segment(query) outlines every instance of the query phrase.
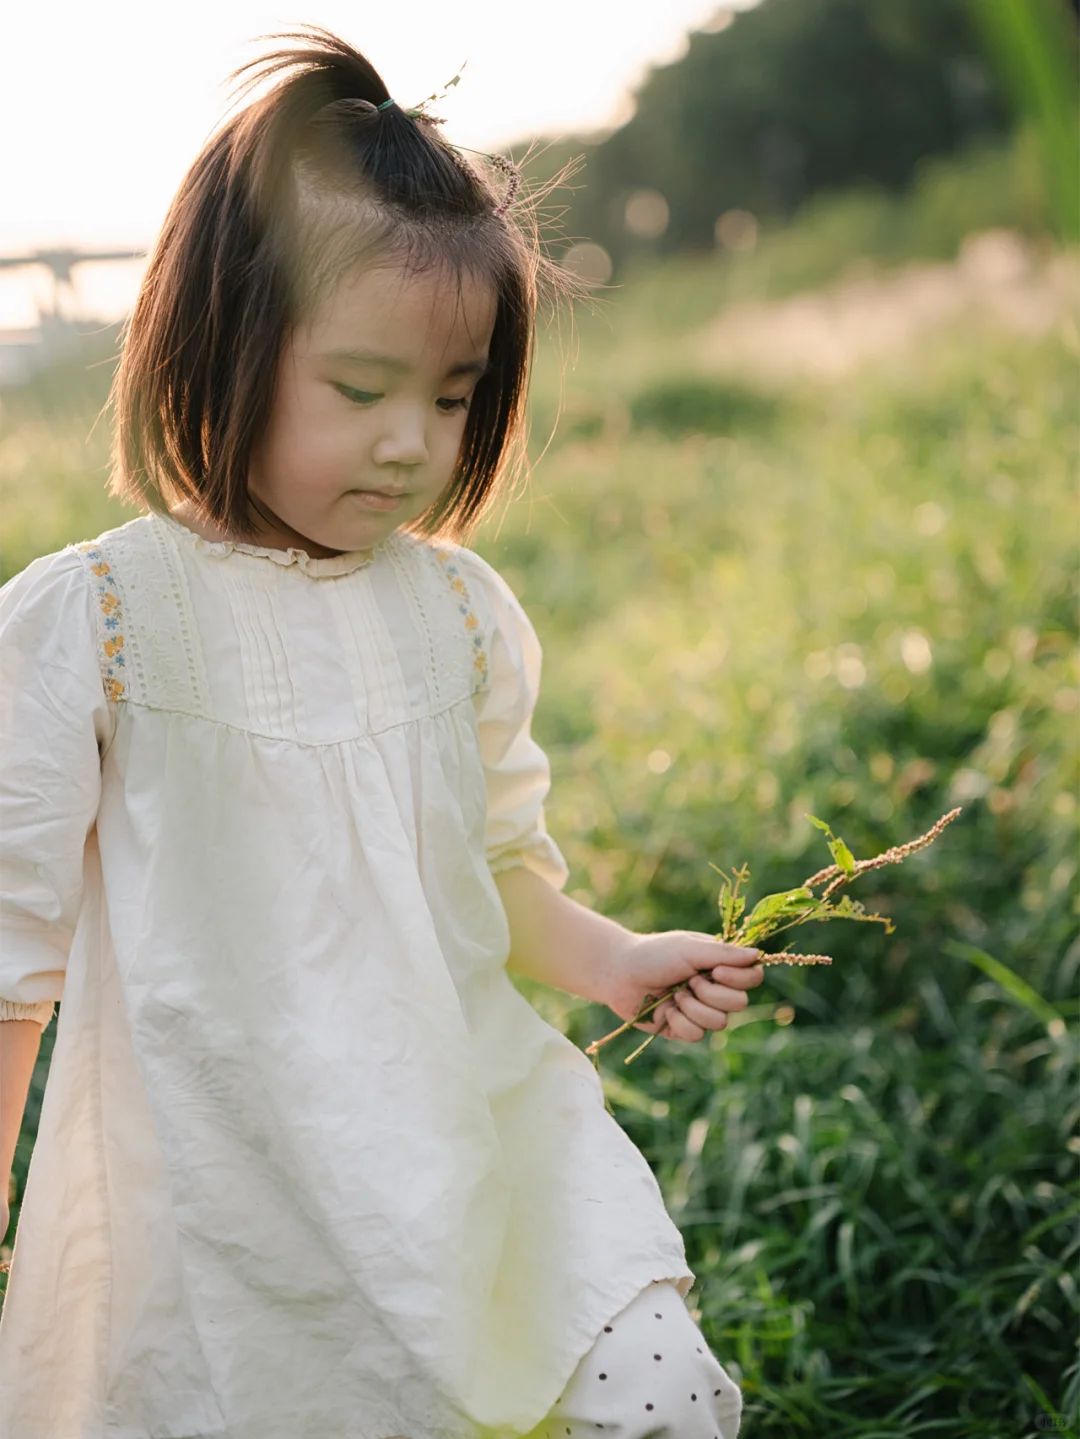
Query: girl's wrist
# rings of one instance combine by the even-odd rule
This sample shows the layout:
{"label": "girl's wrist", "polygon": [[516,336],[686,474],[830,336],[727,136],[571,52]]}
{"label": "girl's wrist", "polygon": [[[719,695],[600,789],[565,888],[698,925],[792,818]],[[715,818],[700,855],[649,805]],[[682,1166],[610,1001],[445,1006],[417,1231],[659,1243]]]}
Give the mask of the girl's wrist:
{"label": "girl's wrist", "polygon": [[594,978],[594,993],[584,996],[595,1002],[599,1002],[616,1011],[620,1003],[625,1003],[625,997],[632,985],[630,978],[632,954],[641,936],[610,920],[611,927],[606,936],[607,943],[597,951]]}
{"label": "girl's wrist", "polygon": [[517,972],[591,1001],[610,1005],[610,996],[621,991],[620,977],[637,937],[617,922],[599,914],[551,887],[546,881],[525,868],[517,867],[497,873],[496,880],[508,919],[511,935],[510,967]]}

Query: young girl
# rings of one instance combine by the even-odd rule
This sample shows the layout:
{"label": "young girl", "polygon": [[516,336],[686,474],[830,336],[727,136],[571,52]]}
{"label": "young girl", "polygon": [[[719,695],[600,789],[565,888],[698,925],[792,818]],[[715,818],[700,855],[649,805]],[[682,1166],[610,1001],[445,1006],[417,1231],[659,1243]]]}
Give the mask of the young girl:
{"label": "young girl", "polygon": [[313,29],[261,63],[275,85],[220,129],[186,176],[166,220],[129,326],[116,385],[115,489],[146,512],[93,540],[38,559],[0,591],[3,680],[3,936],[0,952],[1,1177],[7,1177],[40,1029],[64,1000],[0,1329],[0,1434],[5,1439],[460,1439],[495,1436],[735,1439],[740,1397],[685,1309],[692,1273],[648,1165],[607,1112],[590,1062],[519,995],[505,965],[631,1016],[648,995],[693,974],[693,992],[661,1007],[656,1028],[683,1042],[720,1028],[762,976],[755,953],[687,932],[637,936],[565,898],[566,867],[542,820],[549,766],[529,734],[541,656],[530,622],[499,575],[458,543],[487,504],[522,416],[541,258],[502,190],[444,140],[431,119],[397,105],[368,61],[334,36]]}

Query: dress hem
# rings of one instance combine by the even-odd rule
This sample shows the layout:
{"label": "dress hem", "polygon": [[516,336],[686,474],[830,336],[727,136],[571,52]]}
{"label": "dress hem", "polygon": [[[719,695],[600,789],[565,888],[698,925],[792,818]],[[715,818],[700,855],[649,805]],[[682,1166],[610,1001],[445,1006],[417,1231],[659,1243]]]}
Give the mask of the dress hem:
{"label": "dress hem", "polygon": [[529,1422],[528,1428],[515,1434],[515,1439],[530,1439],[535,1429],[550,1417],[552,1409],[565,1390],[581,1362],[587,1355],[599,1337],[604,1325],[614,1318],[642,1292],[654,1283],[671,1282],[684,1300],[692,1288],[696,1278],[695,1273],[686,1266],[678,1273],[673,1273],[670,1261],[659,1260],[654,1266],[648,1266],[649,1278],[636,1277],[614,1287],[611,1293],[610,1307],[597,1329],[583,1329],[577,1334],[570,1347],[572,1362],[544,1411]]}

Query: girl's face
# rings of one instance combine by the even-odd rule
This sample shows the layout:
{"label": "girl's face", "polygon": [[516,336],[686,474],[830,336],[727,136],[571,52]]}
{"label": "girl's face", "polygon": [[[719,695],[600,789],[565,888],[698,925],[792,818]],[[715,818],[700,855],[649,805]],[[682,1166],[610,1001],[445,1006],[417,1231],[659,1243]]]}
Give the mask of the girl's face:
{"label": "girl's face", "polygon": [[284,524],[272,525],[256,511],[262,539],[281,547],[301,541],[312,555],[368,549],[429,508],[451,480],[461,446],[471,394],[486,367],[497,302],[490,283],[437,270],[417,275],[392,266],[367,270],[339,285],[317,312],[286,341],[279,361],[276,396],[267,430],[252,456],[248,489],[259,507]]}

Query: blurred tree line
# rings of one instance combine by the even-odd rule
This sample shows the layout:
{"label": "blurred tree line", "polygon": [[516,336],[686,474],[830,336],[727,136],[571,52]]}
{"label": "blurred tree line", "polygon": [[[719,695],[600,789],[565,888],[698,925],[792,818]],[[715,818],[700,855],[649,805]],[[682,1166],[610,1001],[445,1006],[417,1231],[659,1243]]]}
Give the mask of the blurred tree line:
{"label": "blurred tree line", "polygon": [[[1008,131],[1013,107],[995,57],[989,58],[979,7],[997,0],[766,0],[746,12],[718,11],[712,25],[692,34],[682,59],[651,71],[638,91],[633,116],[601,142],[559,140],[530,162],[530,173],[544,180],[573,158],[584,156],[586,166],[576,188],[556,192],[568,209],[560,227],[569,240],[586,237],[604,246],[615,263],[643,249],[661,253],[752,243],[756,220],[784,220],[815,192],[860,186],[900,190],[924,157],[944,154]],[[1051,0],[1063,23],[1074,7]]]}

